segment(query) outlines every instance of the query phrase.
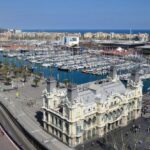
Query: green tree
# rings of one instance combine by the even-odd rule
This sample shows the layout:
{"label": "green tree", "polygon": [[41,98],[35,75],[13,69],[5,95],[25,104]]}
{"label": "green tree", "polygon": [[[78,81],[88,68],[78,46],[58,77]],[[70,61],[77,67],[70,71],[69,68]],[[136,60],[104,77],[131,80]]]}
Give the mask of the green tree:
{"label": "green tree", "polygon": [[65,85],[66,86],[71,82],[67,79],[66,79],[63,81]]}
{"label": "green tree", "polygon": [[39,82],[40,82],[40,78],[36,76],[35,77],[33,80],[33,82],[32,86],[37,87]]}
{"label": "green tree", "polygon": [[2,68],[2,65],[3,67],[1,60],[0,62],[0,68]]}
{"label": "green tree", "polygon": [[5,77],[5,85],[11,85],[11,81],[12,81],[10,77]]}

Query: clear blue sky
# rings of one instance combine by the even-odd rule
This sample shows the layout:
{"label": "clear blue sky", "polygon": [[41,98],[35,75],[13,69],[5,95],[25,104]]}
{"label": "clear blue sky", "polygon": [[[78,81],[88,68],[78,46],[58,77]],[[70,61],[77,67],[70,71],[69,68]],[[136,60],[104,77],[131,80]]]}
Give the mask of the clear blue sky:
{"label": "clear blue sky", "polygon": [[0,27],[10,28],[33,29],[127,29],[131,28],[136,29],[150,29],[150,0],[0,0]]}

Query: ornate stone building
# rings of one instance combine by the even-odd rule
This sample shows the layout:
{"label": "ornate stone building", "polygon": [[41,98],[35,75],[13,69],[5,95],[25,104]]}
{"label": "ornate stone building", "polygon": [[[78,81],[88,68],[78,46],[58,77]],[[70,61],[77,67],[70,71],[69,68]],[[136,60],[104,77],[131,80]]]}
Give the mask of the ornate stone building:
{"label": "ornate stone building", "polygon": [[126,126],[130,120],[136,119],[141,116],[142,98],[142,83],[137,73],[135,71],[132,75],[126,87],[118,78],[115,70],[113,68],[108,82],[103,83],[95,82],[91,82],[86,84],[78,85],[70,85],[66,88],[61,88],[56,86],[56,81],[52,77],[47,80],[47,88],[43,92],[43,125],[45,130],[59,139],[70,146],[73,147],[95,137],[101,137],[108,132],[114,129],[119,127]]}

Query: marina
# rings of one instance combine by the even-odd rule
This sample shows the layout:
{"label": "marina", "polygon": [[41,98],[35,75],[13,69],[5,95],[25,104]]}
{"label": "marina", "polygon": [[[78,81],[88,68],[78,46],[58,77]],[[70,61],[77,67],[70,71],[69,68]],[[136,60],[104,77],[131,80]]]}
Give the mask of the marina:
{"label": "marina", "polygon": [[84,1],[78,0],[72,1],[68,0],[64,1],[27,1],[8,1],[6,0],[1,2],[0,48],[0,150],[104,150],[150,150],[150,27],[149,10],[150,1],[121,1],[106,1],[90,0]]}
{"label": "marina", "polygon": [[[16,65],[17,67],[21,67],[26,66],[29,68],[34,72],[39,73],[46,78],[47,78],[51,75],[55,77],[58,81],[63,82],[67,80],[73,83],[80,84],[98,80],[103,81],[108,76],[110,72],[110,68],[112,65],[116,67],[117,73],[120,79],[123,80],[127,80],[129,76],[130,77],[132,69],[139,69],[139,73],[141,77],[144,81],[149,79],[150,67],[146,60],[142,56],[138,55],[131,55],[123,57],[113,56],[111,56],[95,55],[96,50],[95,49],[93,54],[93,50],[87,50],[82,53],[83,54],[78,54],[74,55],[72,51],[73,50],[58,49],[60,48],[55,48],[51,50],[46,49],[38,50],[32,50],[24,52],[18,51],[11,51],[5,52],[1,51],[0,54],[0,61],[3,63],[8,63],[11,65]],[[145,83],[143,88],[145,92],[149,89],[148,84],[148,80],[147,82],[143,82]],[[97,52],[98,54],[98,49]]]}

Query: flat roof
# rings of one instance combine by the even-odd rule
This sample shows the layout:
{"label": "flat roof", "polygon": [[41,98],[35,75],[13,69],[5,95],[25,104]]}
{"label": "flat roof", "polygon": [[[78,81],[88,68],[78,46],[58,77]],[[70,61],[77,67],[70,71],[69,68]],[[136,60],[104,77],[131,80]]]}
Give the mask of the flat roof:
{"label": "flat roof", "polygon": [[146,49],[150,49],[150,45],[146,45],[142,46],[138,46],[137,48]]}
{"label": "flat roof", "polygon": [[104,44],[108,45],[106,44],[119,45],[132,45],[130,46],[134,45],[132,46],[137,45],[146,44],[146,42],[138,41],[130,41],[124,40],[126,41],[120,40],[96,40],[95,42],[100,44]]}

